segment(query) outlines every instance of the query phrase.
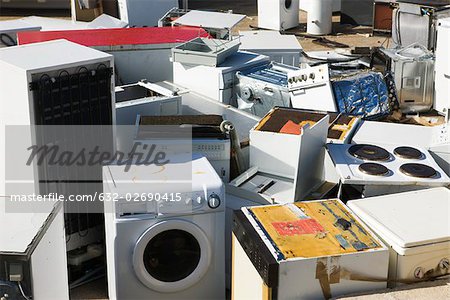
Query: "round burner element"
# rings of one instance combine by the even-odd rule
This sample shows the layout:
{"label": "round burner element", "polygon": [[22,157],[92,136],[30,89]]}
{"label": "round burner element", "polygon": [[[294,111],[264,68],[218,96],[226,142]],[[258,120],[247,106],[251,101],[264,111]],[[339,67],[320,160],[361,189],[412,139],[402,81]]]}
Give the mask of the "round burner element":
{"label": "round burner element", "polygon": [[415,148],[406,146],[401,146],[403,147],[398,147],[394,149],[394,154],[402,158],[407,159],[419,159],[422,157],[423,153],[419,150]]}
{"label": "round burner element", "polygon": [[437,175],[437,171],[433,168],[429,166],[422,164],[412,163],[408,163],[401,166],[400,167],[400,171],[406,175],[413,177],[424,178],[431,178]]}
{"label": "round burner element", "polygon": [[389,174],[389,169],[386,167],[380,164],[376,163],[364,163],[360,165],[359,166],[359,170],[363,173],[370,175],[379,176],[385,176]]}
{"label": "round burner element", "polygon": [[361,144],[357,144],[351,146],[348,151],[351,155],[357,158],[365,160],[374,161],[384,161],[388,160],[390,156],[389,152],[382,148],[374,145]]}

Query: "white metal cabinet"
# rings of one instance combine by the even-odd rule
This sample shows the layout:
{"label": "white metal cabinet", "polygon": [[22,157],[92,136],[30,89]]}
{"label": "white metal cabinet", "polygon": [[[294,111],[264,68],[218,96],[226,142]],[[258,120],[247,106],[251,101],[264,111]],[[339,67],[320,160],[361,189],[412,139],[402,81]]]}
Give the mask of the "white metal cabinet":
{"label": "white metal cabinet", "polygon": [[[206,158],[202,157],[188,161],[174,159],[162,169],[154,165],[133,165],[129,171],[124,171],[122,166],[112,165],[104,167],[104,190],[117,195],[117,201],[108,201],[105,205],[105,224],[107,249],[109,299],[221,299],[225,298],[224,238],[225,204],[223,184]],[[180,201],[149,201],[148,194],[178,194]],[[163,273],[154,271],[162,264],[150,265],[146,262],[150,259],[146,249],[153,248],[151,256],[160,262],[165,261]],[[130,193],[141,193],[134,204],[126,199]],[[185,258],[193,253],[199,254],[198,260]],[[170,231],[179,231],[176,238],[171,237]],[[185,232],[190,234],[192,242],[187,242]],[[169,252],[169,261],[162,259]],[[182,263],[169,263],[179,259]],[[168,279],[168,274],[173,277]]]}
{"label": "white metal cabinet", "polygon": [[[39,212],[18,212],[17,209],[22,209],[21,204],[7,203],[10,199],[3,199],[0,204],[0,281],[10,281],[13,285],[20,284],[26,296],[31,296],[35,299],[69,299],[69,292],[67,268],[66,245],[63,210],[62,204],[58,203],[53,207],[53,202],[39,203]],[[8,295],[14,299],[16,295]],[[46,275],[52,275],[50,279]],[[10,210],[5,210],[6,206]]]}
{"label": "white metal cabinet", "polygon": [[176,84],[195,92],[226,104],[230,104],[232,100],[232,90],[235,83],[235,75],[237,71],[243,70],[249,68],[267,64],[270,62],[269,57],[248,52],[240,51],[228,57],[223,63],[216,67],[213,67],[201,65],[199,66],[183,64],[176,62],[173,63],[173,82]]}
{"label": "white metal cabinet", "polygon": [[[259,297],[266,300],[285,299],[317,299],[334,297],[345,294],[368,291],[386,287],[388,268],[388,249],[336,198],[332,199],[282,205],[256,206],[245,208],[235,214],[233,233],[233,261],[234,273],[232,291],[232,298],[238,300]],[[350,226],[345,229],[336,224],[336,220],[347,221]],[[302,224],[314,224],[315,229]],[[323,231],[328,233],[318,238]]]}
{"label": "white metal cabinet", "polygon": [[175,94],[169,90],[154,84],[143,81],[133,84],[116,87],[116,103],[115,107],[116,111],[116,125],[135,125],[136,119],[138,115],[149,116],[176,115],[181,114],[181,96]]}
{"label": "white metal cabinet", "polygon": [[299,67],[302,48],[295,35],[283,35],[278,32],[272,31],[264,31],[260,30],[258,31],[239,31],[239,38],[241,43],[240,48],[241,50],[253,52],[268,56],[273,61],[284,64]]}
{"label": "white metal cabinet", "polygon": [[[52,41],[0,49],[0,81],[2,85],[0,92],[0,130],[5,130],[6,125],[52,125],[54,120],[63,116],[59,113],[51,114],[54,106],[45,104],[50,102],[48,95],[39,91],[43,90],[48,91],[48,87],[52,88],[51,99],[59,104],[55,97],[63,97],[58,92],[65,74],[75,75],[86,74],[93,76],[98,73],[100,69],[104,70],[104,79],[110,83],[102,88],[106,98],[101,100],[102,110],[96,111],[105,117],[103,125],[111,125],[115,120],[115,113],[113,107],[115,101],[114,92],[113,69],[113,56],[87,47],[64,40]],[[30,189],[35,189],[33,180],[38,176],[32,165],[28,166],[24,163],[17,163],[17,168],[23,172],[23,181],[28,178]],[[5,195],[4,185],[5,179],[5,147],[0,147],[1,162],[0,167],[0,194]],[[89,103],[93,98],[89,96],[83,96],[84,102],[86,114],[90,111]],[[22,138],[32,145],[35,138],[34,133],[30,133]],[[0,134],[0,143],[5,144],[5,134]],[[44,105],[47,113],[44,119],[44,109]],[[33,89],[33,85],[38,86],[38,90]],[[23,154],[23,149],[17,149],[20,153]],[[55,123],[69,125],[65,123]]]}
{"label": "white metal cabinet", "polygon": [[118,0],[119,13],[121,20],[127,22],[130,27],[143,27],[147,26],[149,27],[158,25],[158,21],[166,12],[175,7],[178,8],[178,0]]}
{"label": "white metal cabinet", "polygon": [[450,273],[449,265],[442,262],[450,260],[450,228],[448,224],[448,212],[450,208],[450,190],[442,187],[425,190],[354,200],[347,203],[351,210],[377,234],[390,248],[389,280],[393,286],[399,283],[407,283]]}
{"label": "white metal cabinet", "polygon": [[257,0],[258,12],[258,27],[268,29],[281,31],[296,27],[298,26],[299,22],[299,0]]}
{"label": "white metal cabinet", "polygon": [[272,113],[276,110],[271,110],[250,132],[250,167],[257,166],[260,171],[271,174],[292,179],[297,183],[295,201],[305,196],[320,184],[322,183],[323,169],[323,163],[325,150],[324,146],[327,138],[329,116],[324,114],[322,119],[310,127],[307,125],[302,128],[302,134],[298,135],[287,134],[276,132],[264,131],[262,127],[266,120],[270,119]]}
{"label": "white metal cabinet", "polygon": [[435,75],[435,96],[434,109],[445,115],[448,121],[449,116],[450,102],[450,63],[447,55],[450,53],[450,18],[446,18],[438,21],[437,38],[437,42],[435,56],[436,54]]}

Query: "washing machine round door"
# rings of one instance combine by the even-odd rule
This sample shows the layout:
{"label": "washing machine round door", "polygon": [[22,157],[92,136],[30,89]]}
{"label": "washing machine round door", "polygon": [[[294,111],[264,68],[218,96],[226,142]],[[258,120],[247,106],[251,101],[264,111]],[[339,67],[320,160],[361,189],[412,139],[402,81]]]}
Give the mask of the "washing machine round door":
{"label": "washing machine round door", "polygon": [[191,222],[179,220],[167,220],[158,223],[151,227],[142,234],[135,247],[133,255],[133,265],[136,275],[144,285],[153,290],[160,292],[177,292],[190,287],[197,283],[206,273],[209,267],[211,260],[211,248],[210,243],[205,233],[197,226]]}

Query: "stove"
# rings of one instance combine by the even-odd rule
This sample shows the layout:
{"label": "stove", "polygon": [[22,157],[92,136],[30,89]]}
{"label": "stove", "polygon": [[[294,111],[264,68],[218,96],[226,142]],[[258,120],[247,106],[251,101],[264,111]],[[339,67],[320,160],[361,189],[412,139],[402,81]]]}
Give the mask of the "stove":
{"label": "stove", "polygon": [[445,186],[450,184],[450,179],[438,165],[431,155],[429,151],[420,147],[403,146],[384,144],[328,144],[327,147],[334,164],[342,185],[363,186],[362,190],[363,196],[374,196],[386,194],[428,188],[426,187]]}
{"label": "stove", "polygon": [[[352,137],[352,142],[360,144],[367,143],[405,145],[411,146],[415,148],[420,147],[429,150],[433,157],[441,168],[450,176],[450,136],[449,123],[445,123],[433,126],[424,126],[408,124],[403,124],[367,121],[362,121]],[[416,151],[408,149],[410,147],[397,147],[400,149],[394,150],[398,156],[416,157],[420,154]]]}

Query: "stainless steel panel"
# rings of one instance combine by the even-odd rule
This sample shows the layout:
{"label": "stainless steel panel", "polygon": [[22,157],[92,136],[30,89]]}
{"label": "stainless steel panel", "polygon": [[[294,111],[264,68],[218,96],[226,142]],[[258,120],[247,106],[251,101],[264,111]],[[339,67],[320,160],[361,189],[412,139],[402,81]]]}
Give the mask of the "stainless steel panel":
{"label": "stainless steel panel", "polygon": [[426,47],[430,50],[435,50],[436,46],[436,27],[440,19],[450,16],[450,8],[447,6],[442,6],[430,1],[423,1],[423,3],[399,3],[399,8],[395,9],[393,13],[392,34],[394,47],[405,47],[414,43],[418,43]]}
{"label": "stainless steel panel", "polygon": [[394,45],[406,47],[414,43],[418,43],[430,49],[434,48],[434,40],[432,37],[434,31],[431,27],[431,20],[430,16],[413,14],[401,11],[397,8],[394,12],[393,21],[392,36]]}
{"label": "stainless steel panel", "polygon": [[430,110],[433,105],[434,97],[434,68],[435,64],[433,54],[423,46],[418,44],[404,48],[398,51],[392,50],[384,50],[383,52],[391,58],[391,68],[394,74],[394,78],[396,87],[401,110],[405,113],[412,113]]}
{"label": "stainless steel panel", "polygon": [[395,80],[399,95],[400,107],[403,112],[417,112],[429,110],[433,106],[434,86],[433,74],[434,72],[434,64],[432,61],[416,62],[418,61],[406,62],[399,61],[394,63]]}

